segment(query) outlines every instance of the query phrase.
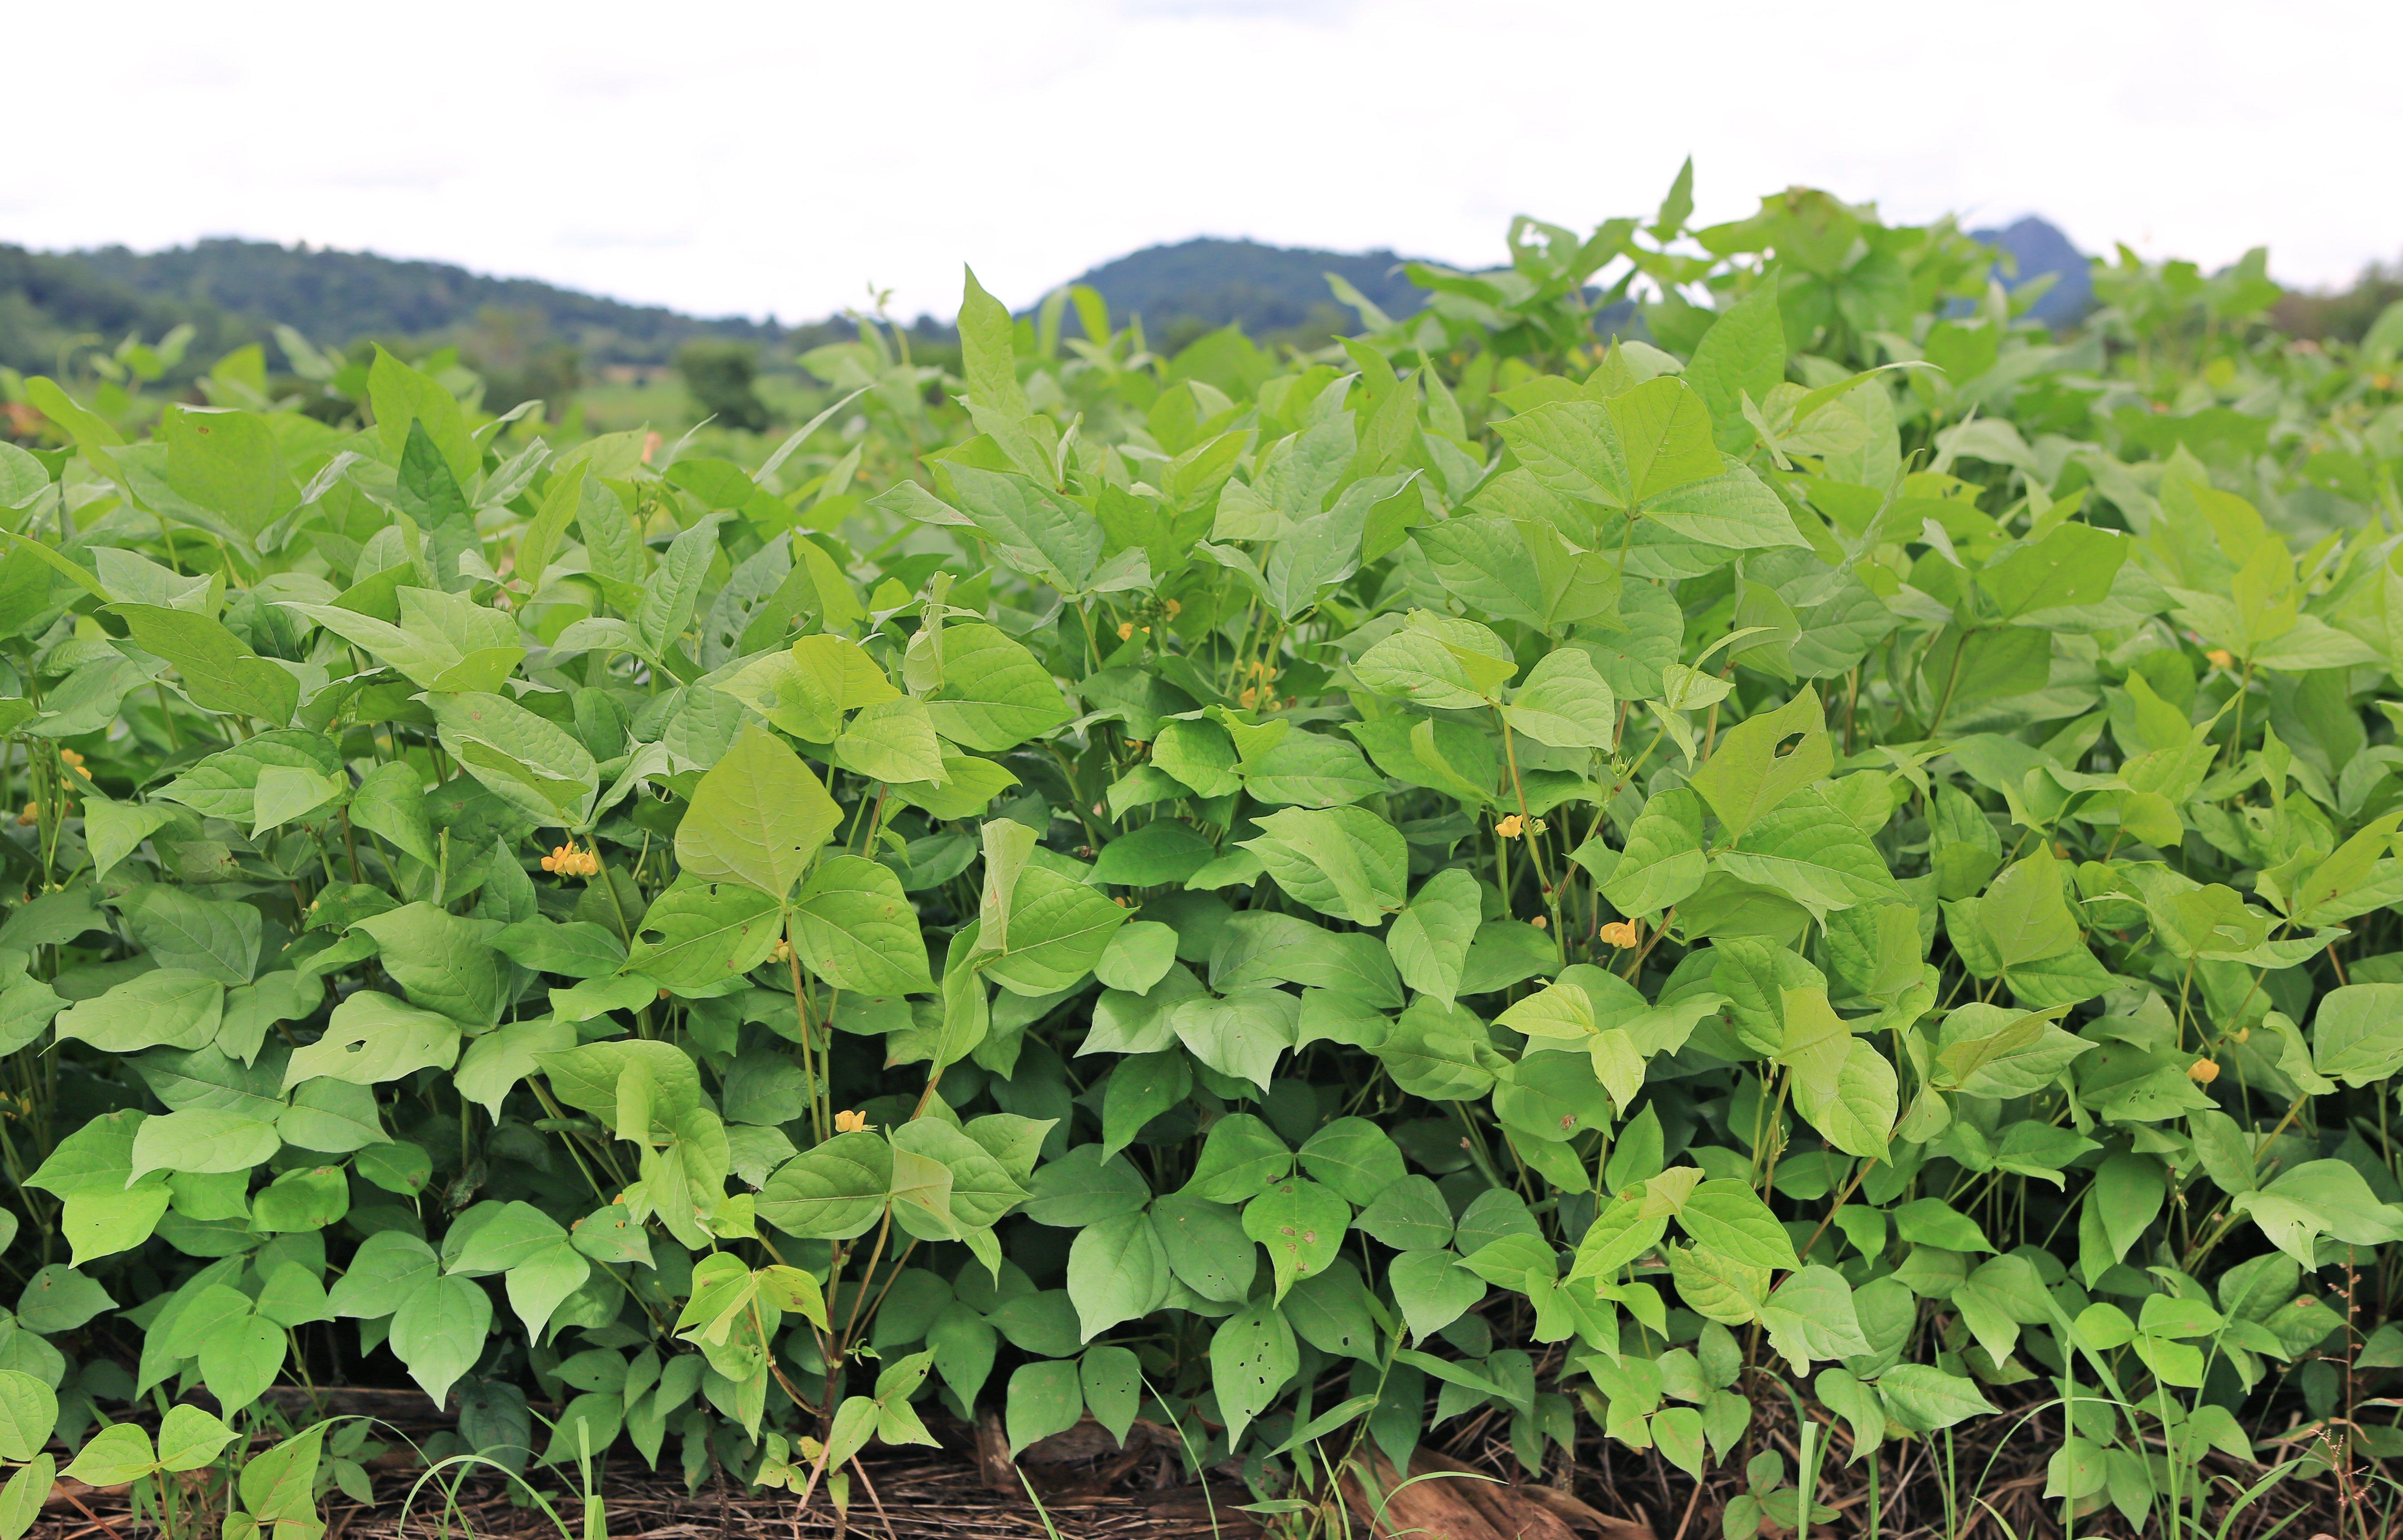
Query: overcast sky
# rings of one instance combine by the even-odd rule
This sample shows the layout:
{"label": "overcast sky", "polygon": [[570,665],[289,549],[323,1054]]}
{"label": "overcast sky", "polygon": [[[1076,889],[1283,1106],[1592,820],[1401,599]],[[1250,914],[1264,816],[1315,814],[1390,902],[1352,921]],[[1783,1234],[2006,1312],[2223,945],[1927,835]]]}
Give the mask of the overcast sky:
{"label": "overcast sky", "polygon": [[1726,0],[1708,7],[1547,0],[693,0],[646,5],[418,1],[407,6],[112,0],[105,6],[23,6],[8,21],[10,146],[0,186],[0,241],[53,248],[116,242],[148,249],[221,233],[436,258],[693,311],[814,318],[886,286],[902,314],[955,310],[962,260],[1013,304],[1126,250],[1205,233],[1490,265],[1513,213],[1578,226],[1653,208],[1682,159],[1696,157],[1699,219],[1735,218],[1786,184],[1812,183],[1910,220],[1954,210],[1981,224],[2040,212],[2091,252],[2115,241],[2216,266],[2262,243],[2286,283],[2340,284],[2370,258],[2403,254],[2395,154],[2403,126],[2403,6],[2340,0],[1929,4],[1924,0]]}

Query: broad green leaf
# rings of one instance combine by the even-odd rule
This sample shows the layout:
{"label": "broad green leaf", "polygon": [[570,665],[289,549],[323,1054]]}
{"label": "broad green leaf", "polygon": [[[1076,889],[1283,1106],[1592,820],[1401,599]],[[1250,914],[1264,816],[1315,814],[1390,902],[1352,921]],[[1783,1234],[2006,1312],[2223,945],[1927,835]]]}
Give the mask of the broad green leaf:
{"label": "broad green leaf", "polygon": [[1245,1201],[1293,1171],[1294,1153],[1266,1123],[1248,1114],[1234,1113],[1213,1123],[1184,1193],[1222,1204]]}
{"label": "broad green leaf", "polygon": [[2385,1081],[2403,1066],[2403,983],[2362,983],[2335,988],[2320,998],[2313,1028],[2313,1060],[2320,1073],[2356,1088]]}
{"label": "broad green leaf", "polygon": [[2033,1094],[2052,1082],[2077,1057],[2096,1046],[2058,1028],[2045,1014],[2015,1011],[1973,1002],[1951,1011],[1943,1024],[1936,1053],[1937,1084],[1974,1094],[2006,1099]]}
{"label": "broad green leaf", "polygon": [[998,1158],[970,1135],[938,1119],[921,1118],[899,1125],[891,1134],[895,1153],[913,1155],[943,1166],[950,1174],[950,1209],[954,1219],[965,1228],[991,1227],[1026,1199],[1028,1193]]}
{"label": "broad green leaf", "polygon": [[1950,1427],[1979,1414],[1992,1414],[1995,1409],[1972,1380],[1923,1365],[1900,1364],[1887,1370],[1877,1380],[1877,1387],[1890,1415],[1914,1432],[1932,1432]]}
{"label": "broad green leaf", "polygon": [[1046,1163],[1034,1174],[1032,1193],[1023,1211],[1039,1224],[1074,1228],[1145,1211],[1152,1193],[1132,1164],[1104,1154],[1103,1145],[1082,1145]]}
{"label": "broad green leaf", "polygon": [[756,886],[729,881],[714,881],[688,874],[681,876],[653,902],[637,925],[625,968],[672,991],[706,991],[765,962],[780,935],[783,904]]}
{"label": "broad green leaf", "polygon": [[1670,489],[1644,506],[1644,520],[1686,539],[1723,550],[1769,549],[1809,546],[1782,499],[1747,466],[1734,465],[1722,475]]}
{"label": "broad green leaf", "polygon": [[1401,984],[1387,948],[1365,934],[1336,932],[1292,915],[1267,910],[1247,910],[1227,919],[1210,950],[1210,979],[1223,992],[1262,983],[1295,983],[1343,994],[1371,1008],[1391,1008],[1403,1004]]}
{"label": "broad green leaf", "polygon": [[1434,1100],[1465,1100],[1485,1095],[1507,1062],[1493,1046],[1491,1034],[1482,1020],[1458,1005],[1448,1006],[1423,995],[1400,1015],[1376,1054],[1396,1084],[1409,1093]]}
{"label": "broad green leaf", "polygon": [[193,701],[206,710],[249,717],[279,728],[289,723],[299,699],[299,676],[276,661],[259,657],[221,623],[207,616],[152,605],[119,604],[110,607],[124,619],[136,645],[174,664]]}
{"label": "broad green leaf", "polygon": [[1692,1191],[1677,1213],[1678,1222],[1699,1244],[1728,1257],[1757,1268],[1789,1270],[1799,1267],[1791,1239],[1759,1198],[1744,1182],[1723,1178],[1705,1180]]}
{"label": "broad green leaf", "polygon": [[1394,1259],[1387,1273],[1396,1300],[1413,1337],[1421,1340],[1455,1322],[1487,1295],[1487,1284],[1448,1250],[1412,1250]]}
{"label": "broad green leaf", "polygon": [[946,739],[980,753],[999,752],[1065,724],[1074,715],[1055,681],[1026,649],[992,626],[972,622],[944,627],[941,632],[942,687],[927,701],[935,729]]}
{"label": "broad green leaf", "polygon": [[1300,997],[1280,990],[1248,986],[1220,997],[1201,992],[1179,1001],[1168,1009],[1169,1026],[1199,1061],[1223,1075],[1248,1080],[1267,1089],[1277,1060],[1294,1046],[1300,1009]]}
{"label": "broad green leaf", "polygon": [[1895,900],[1903,896],[1873,842],[1820,796],[1806,789],[1755,821],[1737,842],[1715,857],[1718,868],[1744,881],[1779,892],[1824,920],[1828,911]]}
{"label": "broad green leaf", "polygon": [[1549,521],[1467,516],[1421,529],[1415,538],[1444,587],[1475,609],[1497,620],[1519,621],[1555,636],[1572,625],[1608,614],[1617,608],[1621,575],[1607,555],[1574,547]]}
{"label": "broad green leaf", "polygon": [[1632,500],[1643,502],[1672,489],[1719,475],[1723,465],[1713,439],[1712,415],[1694,385],[1675,376],[1660,376],[1607,398],[1605,405],[1619,432]]}
{"label": "broad green leaf", "polygon": [[934,988],[915,913],[894,873],[881,863],[838,854],[820,865],[791,907],[792,942],[809,971],[837,988],[879,996],[929,992]]}
{"label": "broad green leaf", "polygon": [[1138,921],[1127,923],[1113,934],[1094,965],[1095,977],[1106,987],[1145,994],[1174,966],[1178,935],[1169,926],[1154,922]]}
{"label": "broad green leaf", "polygon": [[420,424],[451,475],[464,484],[479,470],[480,456],[471,442],[459,401],[439,382],[396,358],[379,345],[368,373],[368,398],[385,461],[398,465],[413,423]]}
{"label": "broad green leaf", "polygon": [[[1749,717],[1722,733],[1715,753],[1691,777],[1690,784],[1737,839],[1803,787],[1829,774],[1834,758],[1816,692],[1807,688],[1781,708]],[[1783,746],[1788,738],[1799,740],[1789,748]]]}
{"label": "broad green leaf", "polygon": [[1261,835],[1237,843],[1258,856],[1278,886],[1297,901],[1368,927],[1382,923],[1385,913],[1403,905],[1408,853],[1398,830],[1363,809],[1338,808],[1322,810],[1289,809],[1257,820]]}
{"label": "broad green leaf", "polygon": [[1215,858],[1216,852],[1206,837],[1189,825],[1169,818],[1159,818],[1104,845],[1095,860],[1093,877],[1095,882],[1140,887],[1179,884]]}
{"label": "broad green leaf", "polygon": [[423,783],[415,767],[395,760],[368,770],[354,792],[347,811],[350,821],[361,829],[382,836],[396,848],[430,867],[438,865],[438,855],[425,805]]}
{"label": "broad green leaf", "polygon": [[1785,377],[1787,348],[1776,282],[1762,282],[1717,316],[1696,347],[1684,377],[1709,413],[1720,449],[1740,452],[1752,441],[1753,434],[1739,407],[1745,395],[1759,403]]}
{"label": "broad green leaf", "polygon": [[457,1060],[461,1040],[460,1023],[446,1015],[412,1007],[380,992],[361,990],[335,1007],[321,1039],[293,1052],[282,1082],[285,1090],[319,1076],[369,1088],[423,1068],[447,1069]]}
{"label": "broad green leaf", "polygon": [[1701,883],[1707,868],[1703,854],[1702,802],[1692,791],[1680,787],[1658,793],[1649,799],[1628,831],[1626,846],[1601,883],[1603,893],[1621,913],[1643,916],[1658,913],[1689,896]]}
{"label": "broad green leaf", "polygon": [[1012,889],[1007,905],[1007,946],[997,950],[986,970],[994,980],[1017,994],[1032,996],[1049,994],[1072,987],[1091,971],[1129,912],[1095,888],[1044,867],[1029,867]]}
{"label": "broad green leaf", "polygon": [[1617,738],[1617,702],[1609,686],[1600,676],[1588,654],[1572,646],[1548,654],[1534,669],[1503,715],[1512,728],[1553,748],[1609,749]]}
{"label": "broad green leaf", "polygon": [[901,697],[860,710],[833,743],[832,757],[839,766],[872,780],[893,783],[939,783],[946,778],[942,754],[927,706],[912,698]]}
{"label": "broad green leaf", "polygon": [[490,1297],[481,1287],[464,1278],[436,1276],[427,1272],[410,1286],[393,1315],[389,1345],[420,1387],[439,1406],[451,1387],[482,1354],[492,1318]]}
{"label": "broad green leaf", "polygon": [[246,904],[212,900],[184,888],[144,883],[116,901],[136,937],[163,968],[199,972],[227,984],[246,984],[255,969],[263,936],[260,911]]}
{"label": "broad green leaf", "polygon": [[167,810],[149,804],[118,803],[94,795],[84,801],[85,834],[92,858],[94,881],[103,878],[169,821]]}
{"label": "broad green leaf", "polygon": [[0,1369],[0,1458],[18,1463],[33,1461],[50,1437],[58,1418],[58,1405],[52,1387],[34,1376],[16,1369]]}
{"label": "broad green leaf", "polygon": [[1440,872],[1428,879],[1394,921],[1386,941],[1401,978],[1411,988],[1450,1005],[1456,992],[1469,950],[1480,923],[1481,895],[1472,874],[1456,868]]}
{"label": "broad green leaf", "polygon": [[1299,1367],[1299,1349],[1292,1330],[1273,1304],[1263,1299],[1223,1321],[1214,1335],[1210,1349],[1211,1382],[1222,1414],[1227,1418],[1229,1439],[1237,1441],[1252,1421],[1267,1408]]}
{"label": "broad green leaf", "polygon": [[2097,604],[2107,595],[2132,543],[2126,535],[2071,521],[2061,526],[1977,574],[1977,579],[2004,618],[2015,618],[2035,611]]}
{"label": "broad green leaf", "polygon": [[1105,1085],[1103,1106],[1103,1149],[1105,1157],[1126,1148],[1155,1119],[1187,1101],[1192,1084],[1189,1064],[1182,1051],[1152,1052],[1127,1056],[1114,1067]]}
{"label": "broad green leaf", "polygon": [[[21,1325],[42,1335],[53,1335],[73,1330],[118,1303],[100,1283],[76,1269],[53,1263],[36,1270],[21,1293],[15,1313]],[[162,1119],[149,1119],[152,1125]]]}
{"label": "broad green leaf", "polygon": [[1081,1228],[1071,1248],[1067,1267],[1067,1290],[1079,1317],[1082,1339],[1088,1341],[1120,1323],[1147,1315],[1166,1301],[1173,1284],[1169,1258],[1146,1214],[1136,1212],[1102,1220]]}
{"label": "broad green leaf", "polygon": [[1403,698],[1435,709],[1471,710],[1499,702],[1502,685],[1517,671],[1508,647],[1491,630],[1475,623],[1415,611],[1407,626],[1373,645],[1353,665],[1354,674],[1373,692]]}
{"label": "broad green leaf", "polygon": [[1832,1088],[1798,1075],[1794,1090],[1797,1110],[1836,1148],[1863,1158],[1885,1159],[1897,1112],[1898,1085],[1894,1066],[1867,1039],[1852,1037]]}
{"label": "broad green leaf", "polygon": [[355,928],[375,938],[384,969],[413,1005],[437,1011],[467,1027],[482,1028],[495,1023],[507,1005],[500,956],[483,940],[491,923],[465,920],[423,901],[361,919]]}
{"label": "broad green leaf", "polygon": [[1384,784],[1354,746],[1328,735],[1298,731],[1289,733],[1264,753],[1246,758],[1242,769],[1244,788],[1253,798],[1266,804],[1331,807],[1359,802],[1381,792]]}
{"label": "broad green leaf", "polygon": [[1013,1372],[1006,1398],[1006,1424],[1012,1456],[1042,1439],[1073,1428],[1083,1415],[1084,1402],[1077,1364],[1072,1360],[1028,1362]]}
{"label": "broad green leaf", "polygon": [[1413,1175],[1389,1186],[1355,1217],[1356,1228],[1400,1252],[1447,1248],[1452,1240],[1453,1223],[1450,1204],[1429,1178]]}
{"label": "broad green leaf", "polygon": [[156,1046],[194,1050],[211,1045],[217,1035],[225,996],[224,986],[215,979],[189,969],[160,968],[133,978],[58,1015],[53,1023],[59,1038],[80,1038],[104,1053],[125,1055]]}
{"label": "broad green leaf", "polygon": [[635,615],[635,627],[651,652],[660,655],[681,639],[690,627],[702,585],[718,548],[717,516],[712,514],[679,533],[660,558]]}
{"label": "broad green leaf", "polygon": [[1311,1177],[1354,1205],[1366,1205],[1407,1176],[1401,1148],[1377,1124],[1362,1117],[1345,1117],[1322,1126],[1303,1145],[1298,1154],[1302,1170]]}
{"label": "broad green leaf", "polygon": [[1151,748],[1151,764],[1197,795],[1205,798],[1224,796],[1240,788],[1243,783],[1235,748],[1225,728],[1213,722],[1195,719],[1179,719],[1163,722]]}
{"label": "broad green leaf", "polygon": [[772,1175],[757,1198],[758,1216],[790,1234],[806,1238],[843,1240],[870,1229],[883,1211],[893,1179],[893,1147],[880,1135],[862,1131],[840,1134],[783,1164]]}
{"label": "broad green leaf", "polygon": [[464,692],[453,695],[434,695],[429,701],[443,746],[485,786],[536,823],[578,827],[587,818],[598,795],[598,769],[591,756],[571,733],[499,694]]}
{"label": "broad green leaf", "polygon": [[1038,577],[1064,593],[1079,594],[1090,590],[1106,542],[1104,526],[1092,514],[1027,476],[984,469],[960,461],[944,467],[957,494],[957,504],[978,533],[992,544],[994,556],[1008,568]]}
{"label": "broad green leaf", "polygon": [[157,1470],[158,1463],[149,1432],[132,1422],[118,1422],[100,1429],[88,1440],[62,1475],[95,1486],[118,1486]]}
{"label": "broad green leaf", "polygon": [[1560,400],[1500,422],[1493,429],[1537,481],[1552,491],[1581,501],[1612,508],[1627,508],[1633,500],[1628,458],[1615,415],[1601,402]]}
{"label": "broad green leaf", "polygon": [[2063,873],[2049,847],[2044,847],[2012,865],[1996,877],[1976,908],[1977,923],[1994,959],[2005,968],[2052,958],[2077,948],[2082,936],[2063,895]]}
{"label": "broad green leaf", "polygon": [[1242,1217],[1244,1233],[1268,1249],[1275,1282],[1275,1297],[1280,1301],[1298,1281],[1322,1273],[1337,1258],[1351,1218],[1351,1207],[1333,1191],[1303,1177],[1290,1177],[1272,1184],[1246,1204]]}
{"label": "broad green leaf", "polygon": [[1089,1349],[1079,1360],[1079,1376],[1087,1407],[1100,1424],[1122,1446],[1139,1412],[1142,1386],[1141,1363],[1132,1349],[1106,1345]]}
{"label": "broad green leaf", "polygon": [[134,1180],[152,1171],[211,1172],[248,1170],[272,1156],[281,1143],[273,1123],[218,1109],[197,1107],[149,1117],[137,1130],[132,1143],[130,1170]]}

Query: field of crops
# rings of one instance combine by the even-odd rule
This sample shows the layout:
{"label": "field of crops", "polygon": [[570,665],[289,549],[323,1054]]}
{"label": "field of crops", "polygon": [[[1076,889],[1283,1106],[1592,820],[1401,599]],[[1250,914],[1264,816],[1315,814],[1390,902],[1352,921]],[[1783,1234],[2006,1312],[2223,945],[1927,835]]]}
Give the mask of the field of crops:
{"label": "field of crops", "polygon": [[[779,1488],[875,1531],[865,1490],[885,1446],[1144,1435],[1168,1480],[1218,1473],[1252,1521],[1291,1540],[1444,1525],[1430,1451],[1536,1491],[1684,1535],[1843,1534],[2385,1533],[2403,1326],[2383,1324],[2403,1276],[2403,742],[2401,317],[2355,349],[2277,336],[2261,267],[2100,266],[2097,313],[2054,336],[1968,237],[1796,190],[1737,224],[1691,229],[1683,186],[1657,214],[1579,233],[1521,219],[1495,271],[1416,271],[1430,303],[1313,354],[1213,333],[1167,358],[1082,291],[1017,318],[968,279],[951,374],[881,326],[806,355],[824,412],[755,464],[720,430],[570,439],[530,410],[495,421],[455,365],[244,349],[171,402],[155,346],[121,348],[98,386],[30,380],[0,454],[0,1264],[21,1293],[0,1324],[0,1540],[19,1540],[58,1481],[109,1488],[174,1540],[315,1540],[332,1507],[399,1496],[377,1423],[313,1412],[321,1386],[415,1386],[445,1419],[419,1509],[464,1476],[574,1499],[612,1470]],[[1595,316],[1627,298],[1641,324],[1614,340]]]}

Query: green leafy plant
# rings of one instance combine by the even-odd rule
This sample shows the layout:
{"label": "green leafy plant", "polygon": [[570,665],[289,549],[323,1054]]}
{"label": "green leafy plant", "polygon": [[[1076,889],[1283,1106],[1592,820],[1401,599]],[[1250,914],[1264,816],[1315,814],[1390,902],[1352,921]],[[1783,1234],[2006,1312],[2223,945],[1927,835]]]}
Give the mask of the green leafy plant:
{"label": "green leafy plant", "polygon": [[[613,1447],[844,1504],[869,1445],[933,1442],[925,1418],[997,1416],[1012,1453],[1079,1423],[1170,1425],[1188,1468],[1239,1467],[1271,1521],[1326,1533],[1350,1483],[1389,1494],[1448,1422],[1490,1414],[1530,1473],[1604,1438],[1724,1488],[1729,1536],[1823,1520],[1831,1473],[2015,1405],[2060,1430],[2046,1492],[2064,1517],[2199,1528],[2276,1477],[2403,1450],[2356,1392],[2403,1352],[2361,1331],[2386,1299],[2403,1225],[2387,1079],[2403,1061],[2393,409],[2342,360],[2248,331],[2258,285],[2121,267],[2088,335],[2045,335],[1968,239],[1798,190],[1736,224],[1693,230],[1687,178],[1654,216],[1575,233],[1521,220],[1494,272],[1420,271],[1431,303],[1320,353],[1272,356],[1225,332],[1163,358],[1083,292],[1020,319],[967,279],[956,376],[917,363],[886,327],[808,355],[827,407],[757,468],[631,434],[555,445],[535,410],[491,420],[464,382],[381,353],[355,378],[360,432],[257,400],[137,411],[30,382],[56,447],[0,451],[9,828],[0,1001],[24,1292],[0,1351],[21,1481],[46,1487],[50,1399],[79,1479],[149,1480],[209,1464],[270,1416],[271,1386],[400,1374],[460,1414],[442,1468],[590,1469]],[[359,1451],[307,1430],[241,1465],[228,1523],[302,1527]],[[1649,340],[1595,328],[1634,298]],[[1795,1417],[1794,1465],[1765,1436]]]}

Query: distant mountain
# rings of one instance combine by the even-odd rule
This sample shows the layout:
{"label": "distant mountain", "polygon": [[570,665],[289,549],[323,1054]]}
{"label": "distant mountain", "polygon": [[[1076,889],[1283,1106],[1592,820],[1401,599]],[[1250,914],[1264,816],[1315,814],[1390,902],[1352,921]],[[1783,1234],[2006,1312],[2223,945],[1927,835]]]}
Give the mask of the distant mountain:
{"label": "distant mountain", "polygon": [[581,352],[589,363],[665,362],[678,343],[700,336],[767,342],[782,335],[781,328],[740,318],[699,319],[661,307],[632,305],[530,279],[492,277],[440,262],[397,259],[364,253],[218,238],[148,255],[112,246],[74,254],[95,273],[142,293],[291,326],[319,342],[342,343],[363,336],[422,337],[473,324],[487,310],[537,316],[551,334]]}
{"label": "distant mountain", "polygon": [[35,253],[0,243],[0,365],[28,373],[58,370],[62,351],[81,341],[112,344],[132,332],[154,341],[178,324],[192,324],[198,332],[191,352],[213,357],[249,339],[249,327],[213,306],[184,304],[147,294],[100,273],[80,257]]}
{"label": "distant mountain", "polygon": [[685,341],[705,338],[773,344],[792,337],[786,328],[740,318],[703,319],[659,307],[632,305],[532,280],[489,277],[449,264],[232,239],[214,239],[146,255],[119,246],[53,255],[0,245],[0,363],[26,371],[54,368],[59,346],[79,334],[95,334],[111,343],[134,329],[153,337],[184,321],[201,328],[189,355],[201,363],[245,340],[266,340],[274,325],[288,325],[320,345],[343,345],[361,338],[456,340],[497,322],[510,331],[537,333],[576,352],[585,366],[666,363]]}
{"label": "distant mountain", "polygon": [[1206,237],[1146,248],[1091,269],[1071,282],[1090,286],[1106,299],[1115,319],[1139,313],[1154,338],[1171,330],[1195,331],[1236,325],[1256,338],[1318,329],[1348,332],[1357,328],[1357,315],[1337,302],[1325,275],[1336,272],[1391,316],[1417,311],[1424,296],[1400,271],[1406,259],[1386,249],[1356,254],[1273,246],[1251,241]]}
{"label": "distant mountain", "polygon": [[2094,302],[2089,260],[2058,228],[2038,216],[2028,215],[2003,229],[1970,231],[1972,237],[2009,255],[2017,272],[2006,273],[1998,263],[1996,272],[2013,288],[2046,274],[2058,274],[2057,280],[2029,313],[2055,328],[2070,325],[2082,318]]}

